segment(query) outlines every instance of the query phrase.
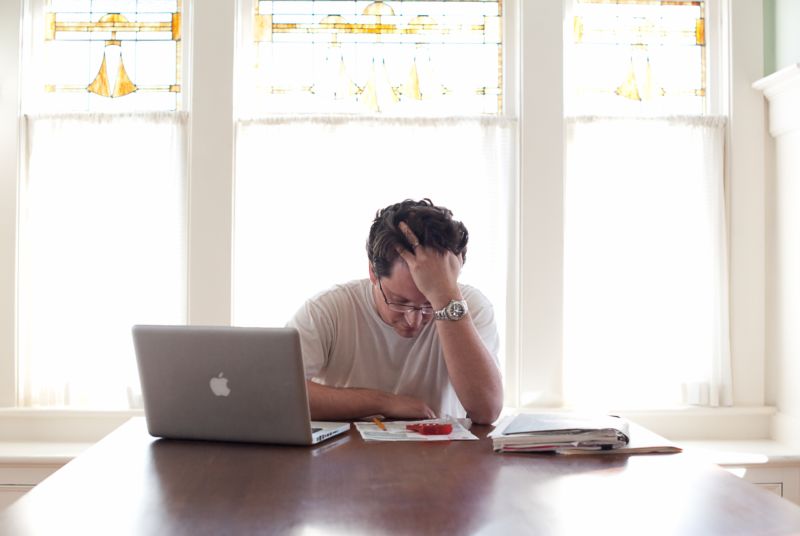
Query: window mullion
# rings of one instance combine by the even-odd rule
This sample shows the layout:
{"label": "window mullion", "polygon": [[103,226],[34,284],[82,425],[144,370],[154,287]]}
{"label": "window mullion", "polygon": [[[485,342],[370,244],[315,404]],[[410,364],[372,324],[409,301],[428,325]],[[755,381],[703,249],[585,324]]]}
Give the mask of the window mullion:
{"label": "window mullion", "polygon": [[730,49],[727,98],[720,99],[727,108],[730,126],[726,154],[727,203],[729,212],[730,276],[730,322],[732,366],[735,405],[762,405],[765,401],[765,363],[766,331],[765,315],[766,275],[765,254],[766,242],[765,167],[766,151],[764,130],[765,118],[763,96],[753,90],[751,84],[763,71],[763,12],[761,4],[739,0],[732,0],[721,4],[729,9]]}
{"label": "window mullion", "polygon": [[558,406],[561,402],[562,321],[563,299],[563,128],[563,6],[561,0],[550,0],[543,2],[521,2],[521,53],[520,166],[521,231],[520,254],[520,296],[518,405],[523,406]]}
{"label": "window mullion", "polygon": [[216,0],[197,0],[191,3],[192,30],[190,47],[192,60],[189,89],[190,93],[189,180],[188,321],[193,324],[229,324],[231,319],[231,274],[233,163],[233,87],[236,2],[220,2]]}

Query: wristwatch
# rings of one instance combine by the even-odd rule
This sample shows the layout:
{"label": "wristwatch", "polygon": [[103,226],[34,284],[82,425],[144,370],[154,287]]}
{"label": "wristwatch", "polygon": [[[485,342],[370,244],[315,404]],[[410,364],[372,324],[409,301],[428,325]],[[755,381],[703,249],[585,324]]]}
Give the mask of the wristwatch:
{"label": "wristwatch", "polygon": [[457,321],[464,317],[468,312],[467,302],[464,300],[451,300],[445,307],[440,310],[434,312],[434,316],[435,320],[446,320]]}

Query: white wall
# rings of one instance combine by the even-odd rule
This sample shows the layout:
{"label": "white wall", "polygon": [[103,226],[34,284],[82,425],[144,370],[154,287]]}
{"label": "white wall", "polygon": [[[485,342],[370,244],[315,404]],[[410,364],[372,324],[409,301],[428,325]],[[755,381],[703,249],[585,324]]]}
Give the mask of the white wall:
{"label": "white wall", "polygon": [[[769,401],[775,404],[779,412],[774,422],[773,436],[778,439],[800,446],[800,391],[796,388],[800,377],[800,277],[800,167],[800,67],[790,64],[756,84],[769,99],[769,133],[771,137],[768,152],[772,157],[767,166],[766,211],[766,273],[767,277],[766,314],[767,392]],[[795,25],[800,25],[800,10],[796,11]]]}
{"label": "white wall", "polygon": [[[769,251],[771,272],[769,276],[773,281],[767,300],[768,305],[767,314],[770,362],[774,368],[775,388],[775,403],[782,417],[783,425],[777,432],[785,440],[800,444],[800,350],[800,180],[800,120],[792,131],[781,135],[775,140],[775,173],[772,223],[774,227]],[[800,100],[800,81],[793,97]]]}

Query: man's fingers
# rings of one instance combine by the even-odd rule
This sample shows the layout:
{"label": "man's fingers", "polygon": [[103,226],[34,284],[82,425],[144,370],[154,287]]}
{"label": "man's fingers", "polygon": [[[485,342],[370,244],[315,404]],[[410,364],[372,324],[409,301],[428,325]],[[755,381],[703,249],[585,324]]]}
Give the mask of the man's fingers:
{"label": "man's fingers", "polygon": [[405,260],[407,264],[415,259],[415,255],[411,252],[407,250],[407,249],[400,246],[399,245],[396,249],[397,253]]}
{"label": "man's fingers", "polygon": [[420,244],[419,240],[407,224],[403,221],[399,222],[399,227],[401,231],[405,236],[412,248],[416,249]]}

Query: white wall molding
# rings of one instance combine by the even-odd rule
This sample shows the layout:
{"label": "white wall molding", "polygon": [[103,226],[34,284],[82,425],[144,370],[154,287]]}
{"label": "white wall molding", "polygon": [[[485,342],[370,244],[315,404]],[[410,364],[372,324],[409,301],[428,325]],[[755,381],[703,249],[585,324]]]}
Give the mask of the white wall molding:
{"label": "white wall molding", "polygon": [[776,138],[791,131],[800,129],[800,64],[793,64],[755,82],[752,87],[761,91],[770,102],[769,111],[769,130],[772,136]]}
{"label": "white wall molding", "polygon": [[800,183],[797,179],[800,173],[800,65],[793,64],[754,83],[753,87],[762,92],[769,101],[769,131],[774,138],[774,174],[772,178],[769,206],[770,227],[768,257],[770,288],[766,296],[767,311],[766,320],[771,329],[766,345],[775,395],[773,401],[779,411],[772,423],[772,434],[774,439],[800,447],[800,395],[795,384],[800,372],[800,339],[796,327],[800,317],[800,230]]}

